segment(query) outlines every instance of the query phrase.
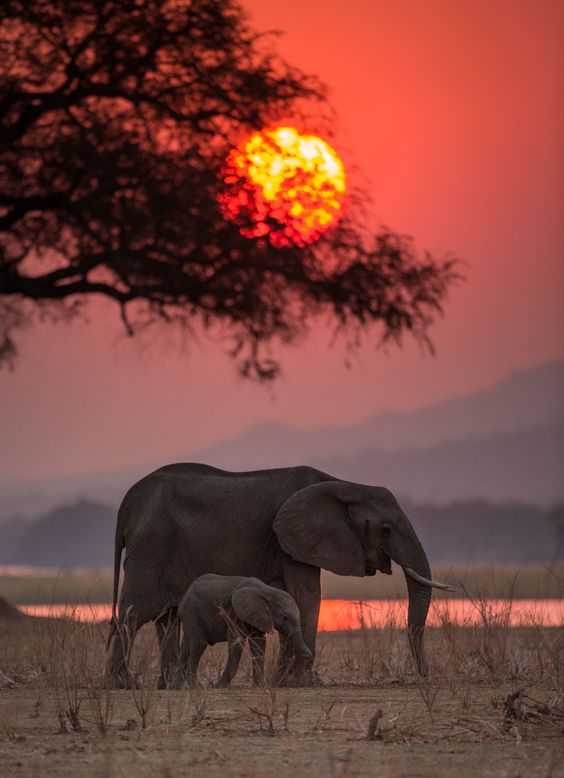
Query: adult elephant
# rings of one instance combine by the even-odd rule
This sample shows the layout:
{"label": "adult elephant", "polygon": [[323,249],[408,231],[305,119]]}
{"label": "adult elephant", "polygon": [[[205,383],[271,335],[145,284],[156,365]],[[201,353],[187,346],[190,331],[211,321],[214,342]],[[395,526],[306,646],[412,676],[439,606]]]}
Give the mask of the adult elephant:
{"label": "adult elephant", "polygon": [[[444,586],[433,582],[426,554],[410,522],[389,490],[344,481],[306,466],[244,472],[229,472],[201,464],[172,464],[159,469],[139,481],[127,493],[119,509],[116,529],[112,623],[113,643],[109,667],[116,686],[128,685],[127,659],[137,628],[150,621],[155,621],[161,647],[161,688],[173,677],[178,655],[179,630],[177,608],[187,588],[199,575],[210,573],[232,576],[252,576],[287,591],[298,604],[304,641],[314,656],[320,600],[320,567],[341,575],[360,576],[373,575],[378,571],[390,575],[392,559],[405,570],[409,598],[408,629],[410,643],[418,671],[424,672],[423,633],[431,596],[431,586]],[[286,671],[291,663],[291,643],[282,643],[280,656],[281,670]],[[116,611],[122,550],[125,546],[124,580],[119,599],[119,616]]]}

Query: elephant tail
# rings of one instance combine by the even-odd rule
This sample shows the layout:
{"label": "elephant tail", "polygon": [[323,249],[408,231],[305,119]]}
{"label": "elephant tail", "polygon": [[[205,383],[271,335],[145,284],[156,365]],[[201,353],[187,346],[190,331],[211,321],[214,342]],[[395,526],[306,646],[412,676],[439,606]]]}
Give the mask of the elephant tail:
{"label": "elephant tail", "polygon": [[121,507],[118,514],[115,538],[114,557],[114,572],[113,589],[112,612],[110,623],[110,631],[106,646],[106,650],[108,649],[112,638],[116,631],[117,627],[117,604],[121,563],[121,556],[124,545],[120,519]]}

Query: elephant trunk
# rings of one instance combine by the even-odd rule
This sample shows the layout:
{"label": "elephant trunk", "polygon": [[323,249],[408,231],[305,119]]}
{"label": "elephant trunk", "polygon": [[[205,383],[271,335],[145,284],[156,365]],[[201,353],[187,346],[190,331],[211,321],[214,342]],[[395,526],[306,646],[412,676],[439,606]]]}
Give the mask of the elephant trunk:
{"label": "elephant trunk", "polygon": [[[431,586],[418,580],[413,576],[413,572],[426,581],[431,581],[431,572],[428,560],[424,550],[415,532],[410,526],[411,541],[408,560],[398,560],[404,569],[408,593],[408,634],[410,646],[415,662],[417,670],[420,675],[427,675],[427,670],[423,646],[423,639],[426,620],[431,600],[432,592]],[[406,567],[410,567],[411,573],[407,572]]]}
{"label": "elephant trunk", "polygon": [[415,581],[411,577],[406,574],[406,579],[408,591],[409,604],[408,611],[408,634],[410,646],[416,665],[418,673],[421,675],[427,675],[427,668],[423,648],[423,638],[425,625],[427,614],[430,604],[432,592],[430,588]]}
{"label": "elephant trunk", "polygon": [[301,660],[307,661],[311,661],[313,657],[312,653],[305,643],[302,636],[301,631],[296,631],[290,636],[292,642],[295,656]]}

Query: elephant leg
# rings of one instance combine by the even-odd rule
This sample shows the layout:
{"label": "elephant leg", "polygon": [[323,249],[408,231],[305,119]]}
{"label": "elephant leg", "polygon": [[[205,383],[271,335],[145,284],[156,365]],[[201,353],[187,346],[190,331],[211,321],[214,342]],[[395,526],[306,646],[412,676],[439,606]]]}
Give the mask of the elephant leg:
{"label": "elephant leg", "polygon": [[129,668],[129,661],[133,642],[137,631],[139,627],[138,621],[131,607],[124,609],[120,608],[119,616],[113,640],[109,665],[109,671],[113,687],[125,689],[131,688],[135,686],[135,682]]}
{"label": "elephant leg", "polygon": [[144,592],[137,584],[138,576],[126,573],[125,579],[120,596],[118,611],[118,617],[113,638],[108,668],[112,683],[115,688],[130,688],[136,684],[129,669],[129,664],[133,642],[137,631],[145,624],[156,618],[158,612],[158,604],[150,601],[144,596]]}
{"label": "elephant leg", "polygon": [[231,636],[228,641],[228,655],[227,662],[221,677],[217,683],[215,688],[225,688],[229,687],[231,681],[237,671],[240,661],[243,649],[243,639],[236,636]]}
{"label": "elephant leg", "polygon": [[292,644],[288,636],[279,634],[279,653],[276,677],[276,681],[277,685],[292,685],[291,680],[293,675],[294,667],[293,651]]}
{"label": "elephant leg", "polygon": [[173,688],[177,688],[179,665],[179,646],[180,624],[176,607],[170,609],[157,620],[155,624],[160,648],[160,653],[161,671],[158,683],[158,689]]}
{"label": "elephant leg", "polygon": [[294,647],[291,639],[280,634],[280,653],[277,674],[277,682],[286,685],[316,685],[320,682],[313,672],[313,665],[315,657],[317,630],[321,598],[320,575],[319,568],[298,563],[290,564],[284,574],[284,586],[287,592],[294,598],[300,612],[300,621],[303,638],[312,655],[312,660],[296,660],[294,656]]}
{"label": "elephant leg", "polygon": [[181,689],[185,684],[189,670],[189,646],[186,637],[184,635],[180,645],[180,652],[177,670],[174,676],[172,688]]}
{"label": "elephant leg", "polygon": [[203,641],[188,639],[188,669],[186,675],[186,681],[189,686],[198,686],[197,672],[200,660],[208,644]]}
{"label": "elephant leg", "polygon": [[312,654],[312,660],[305,660],[304,665],[311,669],[315,660],[316,648],[316,642],[320,609],[321,595],[320,589],[318,593],[308,598],[305,598],[300,609],[302,634],[306,645],[310,650]]}
{"label": "elephant leg", "polygon": [[263,686],[265,683],[265,661],[266,639],[265,635],[260,633],[254,635],[249,638],[249,644],[252,660],[253,682],[255,686]]}

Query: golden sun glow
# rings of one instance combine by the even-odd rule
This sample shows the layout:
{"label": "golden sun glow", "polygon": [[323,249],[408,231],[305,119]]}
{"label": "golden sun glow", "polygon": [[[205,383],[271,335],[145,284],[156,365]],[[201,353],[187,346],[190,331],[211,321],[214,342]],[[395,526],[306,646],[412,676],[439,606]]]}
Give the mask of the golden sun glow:
{"label": "golden sun glow", "polygon": [[281,127],[254,133],[231,151],[227,159],[224,174],[225,189],[218,198],[224,217],[238,225],[242,234],[250,238],[266,238],[274,246],[304,245],[315,241],[336,222],[340,213],[346,188],[344,167],[338,155],[330,145],[317,136],[301,134],[294,127]]}

